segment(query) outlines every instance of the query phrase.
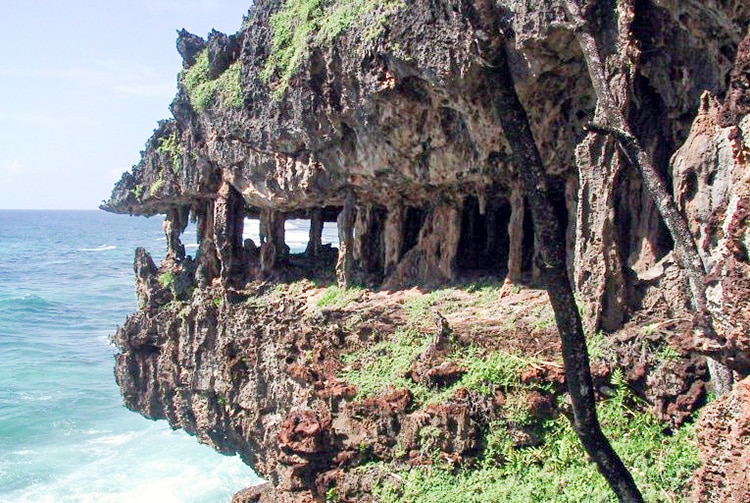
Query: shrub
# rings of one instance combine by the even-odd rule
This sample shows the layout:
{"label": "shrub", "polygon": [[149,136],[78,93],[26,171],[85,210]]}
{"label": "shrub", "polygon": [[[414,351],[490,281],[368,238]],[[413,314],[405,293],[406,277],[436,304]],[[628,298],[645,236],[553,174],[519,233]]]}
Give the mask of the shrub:
{"label": "shrub", "polygon": [[136,200],[140,202],[143,199],[144,187],[142,184],[137,184],[131,189],[132,193]]}
{"label": "shrub", "polygon": [[160,176],[157,180],[153,182],[149,188],[149,192],[148,190],[150,196],[155,196],[161,188],[164,185],[165,181],[163,177],[163,174],[160,174]]}
{"label": "shrub", "polygon": [[[286,0],[282,8],[270,18],[270,22],[273,32],[271,53],[261,73],[261,77],[268,82],[276,75],[274,96],[278,98],[286,89],[292,76],[303,59],[308,57],[311,45],[321,46],[329,43],[343,32],[367,19],[368,25],[363,27],[364,33],[363,38],[367,41],[374,39],[383,31],[389,13],[405,8],[404,0]],[[369,15],[374,13],[374,19]]]}
{"label": "shrub", "polygon": [[170,288],[174,282],[175,278],[174,273],[168,271],[160,274],[157,279],[160,285],[164,288]]}
{"label": "shrub", "polygon": [[239,60],[232,63],[219,77],[210,80],[208,53],[205,48],[197,57],[194,64],[188,69],[182,73],[181,79],[190,99],[191,103],[196,110],[203,111],[209,106],[217,102],[226,107],[241,108],[244,101],[241,72],[241,64]]}
{"label": "shrub", "polygon": [[184,148],[179,143],[177,136],[177,132],[175,130],[170,136],[159,138],[159,145],[157,148],[157,153],[162,154],[166,154],[169,156],[173,173],[178,174],[182,167],[182,156],[184,153]]}

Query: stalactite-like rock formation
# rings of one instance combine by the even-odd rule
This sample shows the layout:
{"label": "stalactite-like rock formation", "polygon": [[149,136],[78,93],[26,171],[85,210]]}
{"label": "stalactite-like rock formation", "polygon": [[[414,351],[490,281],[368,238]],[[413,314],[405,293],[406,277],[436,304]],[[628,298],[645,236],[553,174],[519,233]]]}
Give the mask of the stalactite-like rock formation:
{"label": "stalactite-like rock formation", "polygon": [[[415,286],[428,287],[489,276],[506,279],[508,286],[541,282],[540,249],[529,204],[497,105],[492,63],[505,50],[514,88],[525,111],[545,170],[544,184],[564,241],[568,270],[588,331],[615,331],[644,317],[680,323],[691,317],[688,278],[674,253],[675,247],[640,176],[613,137],[585,131],[588,124],[597,121],[597,93],[575,33],[561,2],[416,0],[405,3],[375,2],[335,36],[309,34],[290,72],[279,66],[281,47],[271,18],[290,2],[257,0],[240,32],[230,36],[213,31],[205,40],[181,30],[176,44],[184,64],[170,120],[160,122],[133,171],[125,173],[102,208],[112,212],[165,216],[166,260],[158,268],[141,248],[135,258],[141,309],[118,333],[118,380],[129,407],[192,432],[224,452],[238,452],[274,485],[275,496],[255,494],[266,501],[319,501],[327,479],[359,485],[346,470],[360,462],[354,443],[367,435],[352,409],[386,428],[387,417],[437,425],[454,412],[469,432],[447,450],[459,456],[471,454],[484,421],[463,410],[437,410],[407,420],[411,398],[396,391],[378,403],[350,404],[352,390],[336,377],[341,363],[327,360],[322,348],[336,355],[361,344],[367,334],[349,338],[335,320],[305,321],[304,306],[292,298],[279,302],[276,313],[259,305],[237,306],[257,284],[324,271],[344,287],[357,285],[394,290]],[[693,338],[687,329],[678,346],[686,354],[711,356],[741,377],[750,372],[750,283],[750,193],[747,176],[750,159],[750,7],[745,2],[607,1],[581,2],[594,36],[612,97],[688,223],[707,272],[706,297],[716,339]],[[311,220],[307,249],[291,250],[286,242],[285,221],[298,218]],[[198,250],[188,257],[181,236],[190,220],[197,221]],[[323,225],[338,223],[338,250],[322,245]],[[259,218],[259,242],[243,238],[245,218]],[[691,409],[702,392],[688,383]],[[462,369],[445,369],[435,373],[455,379]],[[183,314],[169,311],[170,304],[185,303]],[[338,3],[321,2],[323,16]],[[371,449],[387,450],[381,438]]]}

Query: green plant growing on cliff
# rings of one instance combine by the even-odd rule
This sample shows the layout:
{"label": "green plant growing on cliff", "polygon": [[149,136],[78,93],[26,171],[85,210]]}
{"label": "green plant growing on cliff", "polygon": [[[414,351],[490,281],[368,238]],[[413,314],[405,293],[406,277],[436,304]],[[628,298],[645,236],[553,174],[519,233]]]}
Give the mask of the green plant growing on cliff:
{"label": "green plant growing on cliff", "polygon": [[156,150],[158,154],[165,154],[169,156],[172,170],[175,175],[180,173],[182,166],[182,156],[184,153],[184,148],[179,143],[176,130],[170,136],[159,138],[159,145]]}
{"label": "green plant growing on cliff", "polygon": [[328,489],[325,494],[325,502],[328,503],[334,503],[340,501],[340,499],[337,488],[335,486]]}
{"label": "green plant growing on cliff", "polygon": [[143,200],[144,188],[145,187],[141,184],[136,184],[131,190],[132,193],[135,198],[139,202]]}
{"label": "green plant growing on cliff", "polygon": [[151,184],[148,191],[150,196],[155,196],[164,184],[165,180],[163,176],[163,173],[160,173],[159,178]]}
{"label": "green plant growing on cliff", "polygon": [[342,361],[347,364],[348,368],[342,372],[341,377],[346,381],[356,386],[358,397],[365,397],[374,395],[382,392],[389,388],[407,388],[419,399],[425,399],[428,394],[427,388],[404,377],[417,355],[425,349],[430,339],[429,334],[422,334],[412,328],[400,327],[391,339],[380,342],[357,353],[342,356]]}
{"label": "green plant growing on cliff", "polygon": [[[584,452],[568,420],[560,416],[541,423],[543,444],[517,448],[509,431],[499,421],[489,426],[477,465],[456,468],[439,464],[395,471],[393,478],[378,485],[373,492],[380,502],[389,503],[408,501],[414,503],[483,503],[489,501],[500,501],[512,503],[551,501],[558,503],[601,502],[617,502],[604,480],[597,475],[595,466],[586,460]],[[650,414],[623,406],[627,400],[616,396],[598,405],[603,427],[628,463],[633,466],[634,475],[648,501],[683,501],[688,481],[699,464],[694,424],[686,425],[669,435],[664,435],[663,426]]]}
{"label": "green plant growing on cliff", "polygon": [[181,74],[181,81],[187,91],[190,101],[194,108],[200,111],[205,111],[208,106],[218,102],[225,107],[242,108],[244,101],[244,95],[242,85],[241,64],[239,60],[235,61],[220,75],[214,79],[210,79],[208,53],[205,48],[196,58],[195,63]]}
{"label": "green plant growing on cliff", "polygon": [[364,292],[364,289],[359,287],[354,287],[342,288],[336,285],[327,287],[316,303],[317,308],[321,309],[326,308],[332,309],[343,308],[359,299]]}
{"label": "green plant growing on cliff", "polygon": [[170,271],[167,271],[160,274],[157,279],[160,285],[164,288],[170,288],[174,282],[175,278],[174,273]]}
{"label": "green plant growing on cliff", "polygon": [[406,7],[402,0],[286,0],[282,8],[269,18],[273,33],[270,54],[261,72],[264,81],[271,82],[273,75],[277,77],[274,84],[274,97],[279,98],[286,90],[293,75],[301,62],[309,56],[311,47],[327,45],[342,33],[355,26],[362,25],[364,41],[371,41],[381,33],[390,14]]}

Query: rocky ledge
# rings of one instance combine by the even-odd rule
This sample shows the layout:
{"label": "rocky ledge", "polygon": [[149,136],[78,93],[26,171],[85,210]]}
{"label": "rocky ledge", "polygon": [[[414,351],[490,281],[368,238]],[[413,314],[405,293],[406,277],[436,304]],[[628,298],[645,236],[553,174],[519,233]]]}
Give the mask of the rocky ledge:
{"label": "rocky ledge", "polygon": [[[523,454],[529,467],[558,458],[542,448],[552,425],[569,415],[556,331],[545,297],[532,288],[545,286],[543,243],[536,242],[528,189],[522,182],[513,149],[524,130],[505,116],[510,95],[525,113],[544,172],[540,187],[554,209],[567,259],[567,270],[589,335],[596,389],[603,401],[645,413],[678,439],[711,390],[732,392],[709,406],[698,424],[704,464],[693,484],[698,501],[732,501],[744,484],[740,464],[747,409],[741,381],[750,371],[750,9],[745,2],[603,1],[346,1],[257,0],[237,34],[210,33],[206,39],[181,31],[176,44],[184,62],[170,120],[160,123],[133,171],[125,173],[103,208],[115,212],[165,216],[167,258],[158,266],[139,248],[135,264],[140,308],[115,335],[119,353],[116,374],[127,406],[151,418],[163,418],[228,454],[238,452],[269,484],[237,495],[247,501],[400,500],[421,481],[404,475],[409,467],[435,466],[439,473],[482,474],[488,463],[508,469]],[[290,250],[285,241],[285,221],[295,217],[311,221],[307,250]],[[608,131],[596,63],[628,131]],[[687,224],[687,234],[676,235],[662,217],[665,200],[674,201],[675,215]],[[191,219],[197,221],[199,250],[187,257],[181,237]],[[667,190],[656,198],[640,169],[646,158]],[[701,273],[698,287],[687,265],[683,240],[694,244]],[[639,482],[677,498],[687,490],[678,482],[652,485],[646,472]],[[325,222],[337,222],[339,247],[324,246],[321,237]],[[242,236],[247,217],[260,220],[259,242]],[[597,51],[584,54],[586,33],[593,38]],[[571,19],[570,4],[580,5],[583,18]],[[712,442],[712,431],[731,437],[727,442]],[[498,286],[478,300],[487,283]],[[714,379],[707,385],[706,357]]]}

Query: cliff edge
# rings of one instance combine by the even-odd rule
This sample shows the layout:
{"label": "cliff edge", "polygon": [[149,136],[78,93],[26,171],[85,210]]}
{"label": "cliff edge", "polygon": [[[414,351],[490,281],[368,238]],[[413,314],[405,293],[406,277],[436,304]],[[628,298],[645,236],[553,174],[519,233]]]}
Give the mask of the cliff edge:
{"label": "cliff edge", "polygon": [[[745,391],[750,365],[750,12],[746,2],[582,1],[585,28],[594,36],[609,92],[687,225],[704,270],[705,306],[696,306],[683,259],[633,158],[617,137],[593,126],[604,121],[588,58],[563,2],[400,0],[303,1],[257,0],[237,34],[210,33],[205,39],[181,30],[176,44],[184,63],[170,119],[160,123],[132,171],[125,173],[102,208],[110,212],[165,216],[166,258],[158,267],[143,248],[135,257],[139,309],[113,337],[120,351],[115,372],[127,406],[151,418],[165,419],[225,453],[239,453],[269,484],[237,494],[237,501],[406,501],[439,486],[432,469],[448,487],[461,487],[463,501],[482,501],[482,487],[504,501],[495,466],[509,482],[522,467],[538,482],[564,458],[564,426],[569,410],[554,319],[542,292],[545,265],[511,145],[518,134],[504,119],[498,83],[509,82],[526,114],[545,170],[543,184],[561,227],[569,275],[588,334],[596,389],[614,431],[628,431],[619,415],[657,432],[667,430],[659,452],[682,468],[672,478],[645,466],[636,477],[651,497],[688,497],[687,477],[699,464],[674,453],[712,389],[733,391],[704,408],[697,435],[703,464],[692,484],[696,501],[740,501],[743,472],[737,463],[747,457]],[[307,249],[291,250],[285,241],[285,220],[310,220]],[[197,222],[199,249],[189,257],[180,239],[191,219]],[[337,223],[338,247],[324,246],[321,235],[325,223]],[[258,243],[243,236],[247,218],[260,220]],[[569,487],[552,486],[550,495],[580,492],[571,474]],[[718,443],[709,431],[724,431],[732,440]],[[471,480],[474,495],[449,476]],[[710,332],[694,329],[707,318]]]}

